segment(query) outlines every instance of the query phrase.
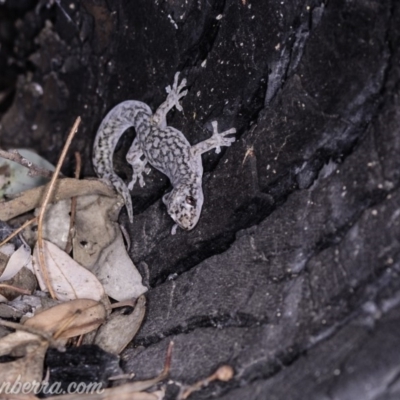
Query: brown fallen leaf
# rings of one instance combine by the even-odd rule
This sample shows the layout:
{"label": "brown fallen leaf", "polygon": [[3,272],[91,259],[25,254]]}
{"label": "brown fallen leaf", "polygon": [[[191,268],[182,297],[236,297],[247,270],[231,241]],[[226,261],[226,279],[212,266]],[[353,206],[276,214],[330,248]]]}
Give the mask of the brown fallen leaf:
{"label": "brown fallen leaf", "polygon": [[39,400],[39,398],[33,395],[29,394],[1,394],[0,392],[0,400]]}
{"label": "brown fallen leaf", "polygon": [[120,354],[125,347],[132,341],[141,326],[145,313],[146,300],[144,294],[138,298],[134,309],[130,314],[126,315],[122,312],[125,310],[116,310],[110,315],[105,323],[99,329],[93,342],[106,351],[116,355]]}
{"label": "brown fallen leaf", "polygon": [[[57,396],[48,397],[47,400],[161,400],[164,398],[165,392],[164,390],[159,390],[151,393],[143,392],[132,392],[129,387],[130,383],[113,388],[105,389],[103,393],[83,394],[72,394]],[[23,400],[22,398],[19,400]]]}
{"label": "brown fallen leaf", "polygon": [[[92,194],[97,194],[112,197],[116,196],[115,192],[102,181],[94,179],[89,179],[81,180],[70,178],[64,178],[56,181],[54,192],[51,199],[52,202],[77,196]],[[47,188],[47,184],[33,189],[22,192],[19,196],[11,200],[3,202],[0,202],[0,220],[7,221],[17,216],[32,210],[35,208],[40,207],[42,200]]]}
{"label": "brown fallen leaf", "polygon": [[107,312],[103,304],[99,302],[89,299],[77,299],[57,305],[46,310],[25,321],[24,325],[31,327],[50,333],[56,338],[68,338],[84,334],[96,329],[105,321]]}
{"label": "brown fallen leaf", "polygon": [[0,295],[9,300],[11,300],[17,297],[21,294],[31,294],[36,288],[37,284],[35,276],[31,271],[32,267],[32,260],[31,251],[29,247],[22,244],[17,250],[13,252],[9,258],[0,251]]}
{"label": "brown fallen leaf", "polygon": [[73,249],[74,259],[86,268],[93,272],[102,284],[107,294],[114,299],[120,301],[138,297],[148,290],[142,283],[142,278],[128,254],[126,250],[121,232],[117,221],[120,207],[116,205],[116,200],[100,196],[80,196],[77,200],[75,227],[75,235],[73,241]]}
{"label": "brown fallen leaf", "polygon": [[[142,279],[126,250],[119,226],[117,221],[121,206],[117,197],[112,198],[96,195],[89,196],[78,196],[76,203],[73,242],[73,259],[94,274],[103,286],[107,295],[119,301],[138,297],[148,290],[142,283]],[[64,200],[48,206],[43,221],[43,238],[55,244],[61,249],[65,250],[70,227],[71,200]],[[30,227],[23,232],[26,240],[33,244],[36,240],[37,233]]]}
{"label": "brown fallen leaf", "polygon": [[22,245],[10,256],[4,270],[0,271],[0,282],[7,281],[14,277],[21,269],[21,268],[25,266],[31,269],[32,258],[31,255],[31,250],[28,246]]}
{"label": "brown fallen leaf", "polygon": [[[61,249],[65,250],[68,238],[70,219],[71,203],[71,199],[65,199],[49,205],[46,208],[46,212],[43,218],[43,239],[50,241]],[[38,227],[34,225],[32,227],[25,230],[24,233],[24,237],[28,243],[36,243],[38,234]],[[41,209],[37,208],[34,212],[35,217],[39,215]]]}
{"label": "brown fallen leaf", "polygon": [[22,390],[24,384],[30,385],[31,391],[35,390],[33,383],[41,384],[42,379],[44,358],[48,346],[48,342],[42,338],[31,333],[20,331],[16,331],[0,339],[0,356],[7,356],[17,359],[4,363],[0,363],[0,398],[13,389],[17,392],[18,387]]}
{"label": "brown fallen leaf", "polygon": [[[80,265],[66,253],[51,242],[44,240],[44,255],[49,281],[56,295],[57,299],[65,301],[82,298],[96,300],[104,300],[106,296],[103,287],[96,277],[89,271]],[[40,286],[42,290],[48,290],[41,270],[39,266],[38,248],[36,245],[33,253],[34,269]]]}

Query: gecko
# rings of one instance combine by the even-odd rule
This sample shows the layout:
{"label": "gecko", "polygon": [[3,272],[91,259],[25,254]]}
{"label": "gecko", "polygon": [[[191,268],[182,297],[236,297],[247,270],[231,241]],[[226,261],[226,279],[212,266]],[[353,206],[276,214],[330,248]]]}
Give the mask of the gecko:
{"label": "gecko", "polygon": [[[133,223],[133,212],[130,191],[138,180],[140,187],[146,185],[142,174],[150,172],[149,164],[167,176],[172,184],[173,189],[162,198],[169,214],[175,223],[170,233],[175,234],[178,226],[185,230],[192,230],[196,225],[200,216],[204,199],[202,187],[202,181],[203,169],[201,155],[213,149],[219,154],[222,146],[229,146],[235,141],[235,137],[226,137],[237,132],[234,128],[219,133],[217,121],[212,121],[213,133],[210,138],[191,146],[181,131],[167,125],[166,117],[168,112],[174,107],[179,111],[183,110],[179,100],[187,94],[189,90],[183,90],[186,86],[186,78],[179,83],[179,71],[174,76],[174,85],[166,87],[167,98],[158,108],[154,114],[148,105],[142,102],[134,100],[128,100],[118,104],[110,111],[102,121],[96,134],[93,150],[93,166],[98,177],[110,182],[119,194],[123,197],[128,213],[129,221]],[[113,155],[118,141],[124,132],[130,127],[134,127],[136,131],[136,136],[126,156],[126,160],[132,167],[132,179],[128,185],[113,171]]]}

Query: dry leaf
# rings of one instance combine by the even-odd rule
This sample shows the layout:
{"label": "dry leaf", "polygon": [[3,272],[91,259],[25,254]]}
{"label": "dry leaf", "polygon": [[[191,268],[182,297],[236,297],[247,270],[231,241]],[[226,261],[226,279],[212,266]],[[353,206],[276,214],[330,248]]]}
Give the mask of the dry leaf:
{"label": "dry leaf", "polygon": [[[111,198],[103,196],[92,195],[90,196],[79,196],[77,200],[75,222],[75,233],[73,241],[73,252],[74,258],[79,264],[92,272],[99,280],[103,286],[106,293],[111,297],[119,301],[138,297],[147,291],[146,287],[142,285],[142,278],[127,253],[117,220],[122,203],[117,197]],[[43,237],[64,250],[67,241],[70,224],[70,199],[48,206],[43,225]],[[26,239],[32,242],[36,235],[31,228],[27,228],[24,233]]]}
{"label": "dry leaf", "polygon": [[29,247],[25,245],[21,245],[17,250],[13,252],[9,258],[0,253],[0,294],[5,298],[9,300],[16,298],[22,293],[31,293],[35,290],[37,283],[34,275],[31,271],[32,267],[32,260],[31,251]]}
{"label": "dry leaf", "polygon": [[145,313],[146,300],[144,294],[138,298],[133,312],[127,315],[124,314],[124,310],[116,310],[109,316],[105,324],[101,326],[95,336],[94,343],[106,351],[117,355],[133,340],[142,323]]}
{"label": "dry leaf", "polygon": [[140,274],[133,263],[126,250],[120,230],[118,229],[114,242],[107,247],[103,249],[98,264],[99,268],[93,271],[103,285],[107,294],[115,300],[122,301],[138,297],[143,294],[148,290],[142,283],[142,278]]}
{"label": "dry leaf", "polygon": [[72,394],[57,396],[48,397],[47,400],[160,400],[164,399],[165,393],[163,389],[155,391],[151,393],[141,392],[132,392],[129,387],[130,384],[127,384],[112,388],[105,389],[103,393],[83,394]]}
{"label": "dry leaf", "polygon": [[117,220],[118,218],[118,211],[116,199],[97,196],[85,196],[78,199],[76,206],[75,231],[76,231],[73,243],[74,256],[79,263],[90,270],[96,268],[102,250],[113,242],[118,228]]}
{"label": "dry leaf", "polygon": [[[44,245],[46,265],[50,281],[58,299],[64,301],[76,299],[82,299],[103,300],[105,296],[103,287],[96,277],[89,271],[80,265],[66,253],[50,242],[44,240]],[[41,290],[47,290],[39,264],[38,257],[38,250],[36,244],[33,256],[34,264],[34,268]]]}
{"label": "dry leaf", "polygon": [[[81,180],[69,178],[63,178],[56,182],[54,191],[51,202],[57,201],[73,197],[91,194],[97,194],[109,197],[114,197],[116,196],[115,192],[102,181],[94,179],[89,179]],[[39,187],[22,192],[19,196],[14,199],[0,203],[0,221],[6,221],[41,206],[43,195],[46,191],[47,185]]]}
{"label": "dry leaf", "polygon": [[[8,196],[8,197],[27,190],[47,183],[49,179],[41,176],[30,176],[26,167],[16,162],[2,158],[0,162],[0,169],[7,172],[4,178],[6,182],[3,186],[2,183],[3,174],[0,174],[0,197]],[[54,171],[54,166],[36,153],[30,150],[24,149],[17,149],[18,153],[25,158],[37,165],[50,171]]]}
{"label": "dry leaf", "polygon": [[106,292],[110,297],[120,301],[136,298],[148,290],[142,283],[142,278],[126,251],[121,232],[117,220],[119,209],[114,199],[96,196],[78,197],[75,222],[76,234],[73,243],[74,258],[83,266],[92,271],[103,285]]}
{"label": "dry leaf", "polygon": [[7,303],[7,305],[3,305],[3,311],[1,306],[0,309],[0,318],[13,318],[14,320],[18,319],[22,323],[28,318],[26,315],[30,317],[33,315],[60,303],[60,301],[49,298],[47,293],[37,290],[34,295],[25,295],[19,296],[15,299]]}
{"label": "dry leaf", "polygon": [[6,267],[0,276],[0,282],[9,280],[15,276],[23,267],[27,267],[28,269],[32,270],[32,261],[31,250],[27,245],[22,245],[11,255],[7,263]]}
{"label": "dry leaf", "polygon": [[[15,251],[15,245],[9,242],[0,247],[0,253],[6,256],[10,257]],[[4,236],[7,237],[8,235]],[[9,232],[12,233],[12,232],[13,231]]]}
{"label": "dry leaf", "polygon": [[[43,238],[51,242],[56,245],[61,249],[65,249],[68,239],[70,225],[71,199],[66,199],[53,204],[49,204],[46,208],[46,212],[43,221]],[[41,209],[38,207],[33,215],[38,216]],[[31,232],[36,236],[35,241],[36,243],[37,231]]]}
{"label": "dry leaf", "polygon": [[7,281],[0,283],[0,293],[10,301],[18,297],[22,294],[25,295],[29,295],[34,292],[37,287],[37,281],[34,274],[27,268],[23,267],[13,278]]}
{"label": "dry leaf", "polygon": [[22,383],[20,384],[37,382],[39,384],[42,380],[44,357],[48,346],[48,342],[33,334],[21,331],[17,331],[0,339],[0,356],[8,356],[17,359],[4,363],[0,363],[0,384],[0,390],[6,391],[8,382],[10,388],[15,384],[14,388],[20,387],[17,382]]}
{"label": "dry leaf", "polygon": [[32,394],[9,394],[5,396],[0,396],[0,400],[38,400],[40,399]]}
{"label": "dry leaf", "polygon": [[76,336],[87,333],[97,328],[106,320],[106,309],[102,303],[89,299],[79,299],[63,303],[48,309],[27,320],[24,325],[32,327],[46,332],[53,335],[57,338],[67,338]]}

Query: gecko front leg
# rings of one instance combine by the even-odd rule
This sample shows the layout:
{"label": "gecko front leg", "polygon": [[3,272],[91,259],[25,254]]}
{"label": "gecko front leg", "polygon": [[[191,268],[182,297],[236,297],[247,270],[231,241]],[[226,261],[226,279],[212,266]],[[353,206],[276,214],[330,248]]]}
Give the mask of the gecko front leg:
{"label": "gecko front leg", "polygon": [[236,140],[225,136],[236,133],[236,129],[232,128],[226,131],[219,133],[218,130],[218,125],[217,121],[212,121],[213,130],[213,134],[210,138],[191,147],[191,151],[194,156],[202,154],[211,150],[215,148],[216,149],[216,153],[220,153],[221,149],[221,146],[229,146]]}
{"label": "gecko front leg", "polygon": [[146,167],[148,161],[144,154],[139,142],[139,138],[137,136],[133,142],[126,156],[126,159],[133,169],[132,174],[132,179],[128,185],[129,190],[132,190],[137,180],[139,180],[140,187],[146,186],[143,177],[143,171],[147,174],[152,170]]}
{"label": "gecko front leg", "polygon": [[178,84],[179,72],[177,72],[174,77],[174,82],[172,86],[167,86],[166,90],[168,94],[167,99],[159,106],[157,110],[152,117],[152,121],[157,127],[161,128],[165,128],[167,125],[166,117],[168,112],[175,106],[178,111],[182,111],[182,106],[178,101],[188,93],[187,89],[181,92],[181,91],[186,85],[186,79],[183,79],[180,84]]}

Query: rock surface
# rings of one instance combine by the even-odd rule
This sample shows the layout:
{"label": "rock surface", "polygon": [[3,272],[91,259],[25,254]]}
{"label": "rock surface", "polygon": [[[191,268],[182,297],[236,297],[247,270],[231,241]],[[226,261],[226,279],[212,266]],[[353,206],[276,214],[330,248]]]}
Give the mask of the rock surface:
{"label": "rock surface", "polygon": [[[67,173],[73,170],[73,151],[82,152],[85,175],[93,174],[90,151],[96,130],[107,111],[122,100],[133,99],[144,101],[154,110],[165,99],[165,88],[178,70],[188,79],[189,94],[182,101],[184,113],[172,112],[168,124],[182,130],[192,144],[211,136],[211,121],[217,120],[221,129],[237,127],[237,143],[218,154],[203,155],[205,204],[196,230],[169,235],[173,224],[160,199],[169,187],[167,179],[154,169],[146,178],[146,187],[133,189],[135,220],[130,227],[125,213],[121,217],[132,237],[131,257],[149,280],[148,313],[137,338],[123,355],[125,370],[136,372],[139,378],[155,376],[161,370],[168,342],[175,340],[171,380],[189,384],[212,373],[221,364],[233,365],[236,375],[229,383],[215,383],[190,397],[194,399],[327,399],[378,400],[399,398],[400,332],[400,156],[400,4],[394,0],[348,2],[252,0],[168,1],[117,1],[96,0],[36,2],[22,0],[1,5],[0,20],[15,20],[14,36],[5,28],[0,37],[9,43],[0,59],[0,67],[18,72],[15,94],[1,117],[2,146],[33,147],[54,163],[76,115],[82,115],[83,124],[71,150]],[[115,168],[123,178],[131,173],[124,157],[135,134],[131,131],[122,137],[114,159]],[[169,384],[167,398],[173,399],[177,388]]]}

